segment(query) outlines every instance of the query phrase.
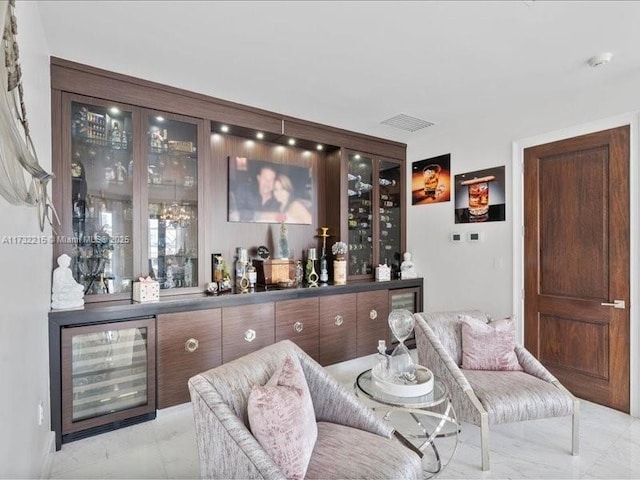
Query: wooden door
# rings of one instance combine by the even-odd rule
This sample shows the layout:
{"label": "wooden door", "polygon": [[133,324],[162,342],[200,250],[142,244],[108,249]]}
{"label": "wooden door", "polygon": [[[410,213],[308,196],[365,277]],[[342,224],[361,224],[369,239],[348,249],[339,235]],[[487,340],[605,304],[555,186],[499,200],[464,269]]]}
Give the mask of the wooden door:
{"label": "wooden door", "polygon": [[[626,126],[525,149],[524,157],[525,275],[525,345],[575,396],[627,412],[630,406],[630,326],[629,303],[630,290],[629,151],[629,127]],[[624,305],[613,306],[614,301],[623,301]]]}

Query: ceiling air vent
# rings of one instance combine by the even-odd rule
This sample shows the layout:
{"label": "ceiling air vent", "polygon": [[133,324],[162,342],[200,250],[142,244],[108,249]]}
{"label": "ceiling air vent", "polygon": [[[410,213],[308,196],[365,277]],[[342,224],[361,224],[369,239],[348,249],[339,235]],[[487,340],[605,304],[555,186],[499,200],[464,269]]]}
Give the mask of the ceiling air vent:
{"label": "ceiling air vent", "polygon": [[409,116],[404,114],[400,114],[388,119],[381,122],[381,124],[390,126],[404,130],[412,132],[435,125],[435,123],[428,121]]}

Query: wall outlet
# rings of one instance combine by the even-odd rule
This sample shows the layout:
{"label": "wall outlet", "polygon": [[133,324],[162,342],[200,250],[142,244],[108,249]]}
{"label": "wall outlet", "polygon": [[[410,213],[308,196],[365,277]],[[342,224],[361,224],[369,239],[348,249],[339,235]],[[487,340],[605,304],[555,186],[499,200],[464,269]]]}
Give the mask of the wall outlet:
{"label": "wall outlet", "polygon": [[38,405],[38,425],[41,426],[43,425],[44,419],[44,406],[43,401],[40,401]]}

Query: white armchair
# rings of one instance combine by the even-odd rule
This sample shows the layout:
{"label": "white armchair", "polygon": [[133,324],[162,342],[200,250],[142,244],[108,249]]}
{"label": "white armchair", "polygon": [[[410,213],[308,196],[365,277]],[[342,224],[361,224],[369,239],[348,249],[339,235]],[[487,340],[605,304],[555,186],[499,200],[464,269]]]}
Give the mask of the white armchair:
{"label": "white armchair", "polygon": [[573,415],[572,454],[577,456],[579,449],[579,401],[523,346],[516,344],[515,353],[524,371],[495,371],[465,370],[460,367],[462,362],[461,315],[468,315],[489,321],[481,311],[452,311],[444,312],[415,314],[416,323],[415,332],[419,363],[428,367],[447,384],[459,420],[480,426],[481,432],[482,470],[489,470],[489,425],[563,416]]}

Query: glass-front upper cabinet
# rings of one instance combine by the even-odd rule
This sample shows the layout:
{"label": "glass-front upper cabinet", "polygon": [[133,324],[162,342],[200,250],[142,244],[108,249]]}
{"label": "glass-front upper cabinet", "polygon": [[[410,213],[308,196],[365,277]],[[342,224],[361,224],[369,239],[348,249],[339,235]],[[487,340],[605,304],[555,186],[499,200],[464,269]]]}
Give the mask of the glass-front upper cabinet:
{"label": "glass-front upper cabinet", "polygon": [[159,281],[161,289],[178,289],[198,286],[198,124],[150,113],[147,117],[147,172],[148,200],[148,270],[150,275]]}
{"label": "glass-front upper cabinet", "polygon": [[379,160],[378,167],[379,199],[379,263],[389,265],[392,270],[392,278],[397,278],[402,260],[401,243],[402,221],[401,200],[401,177],[402,169],[401,164],[387,160]]}
{"label": "glass-front upper cabinet", "polygon": [[[66,251],[72,258],[71,266],[75,280],[85,287],[85,295],[115,294],[131,292],[134,270],[132,238],[133,232],[133,179],[134,159],[132,153],[133,116],[131,111],[106,104],[93,104],[73,100],[70,104],[71,159],[70,167],[71,186],[67,205],[71,206],[71,228],[73,241],[65,242]],[[67,209],[63,208],[62,215],[66,215]]]}
{"label": "glass-front upper cabinet", "polygon": [[348,154],[348,238],[349,258],[348,273],[349,277],[370,276],[373,271],[373,184],[374,177],[373,172],[373,160],[360,154]]}

